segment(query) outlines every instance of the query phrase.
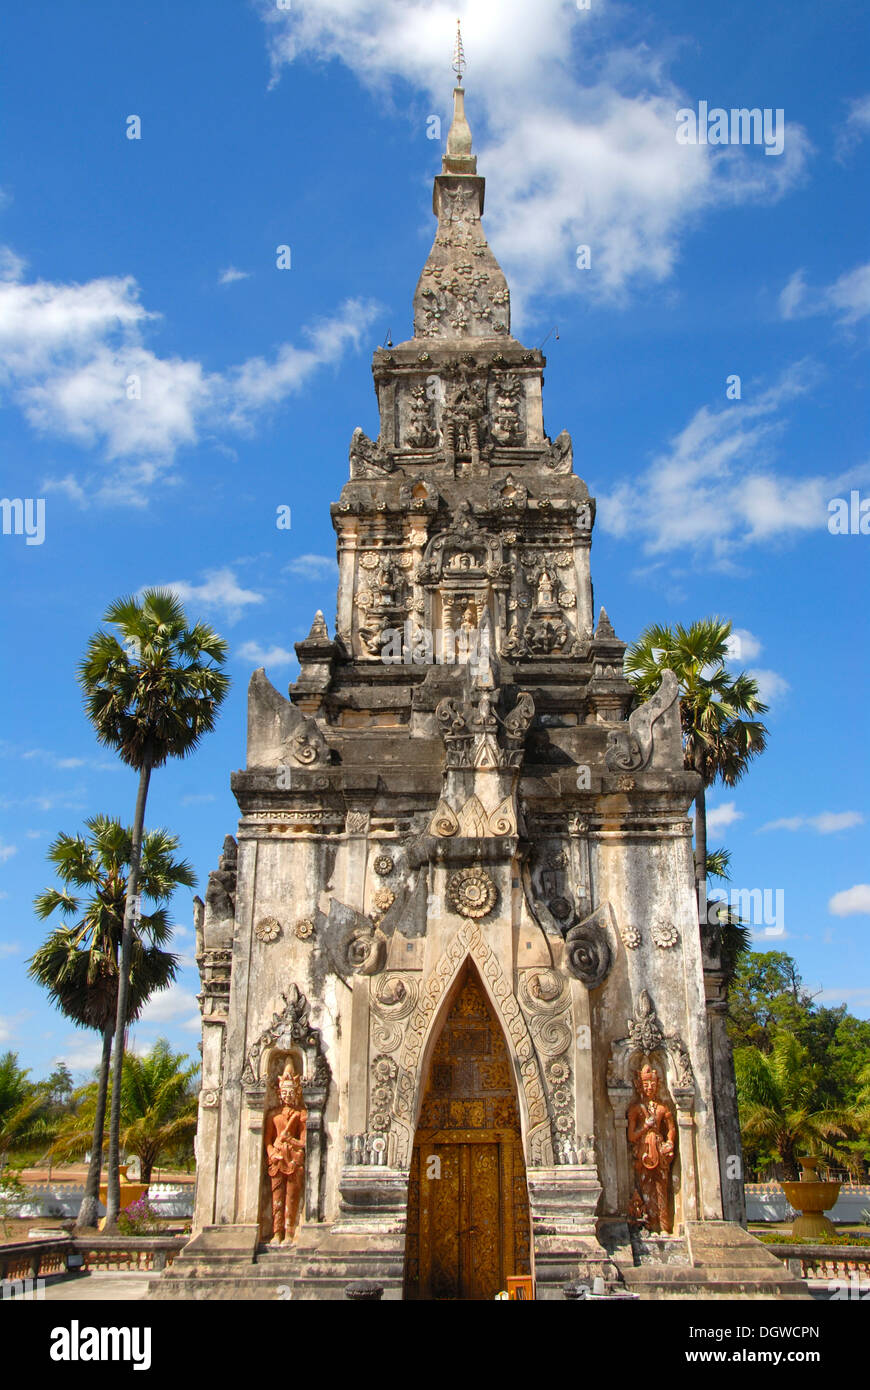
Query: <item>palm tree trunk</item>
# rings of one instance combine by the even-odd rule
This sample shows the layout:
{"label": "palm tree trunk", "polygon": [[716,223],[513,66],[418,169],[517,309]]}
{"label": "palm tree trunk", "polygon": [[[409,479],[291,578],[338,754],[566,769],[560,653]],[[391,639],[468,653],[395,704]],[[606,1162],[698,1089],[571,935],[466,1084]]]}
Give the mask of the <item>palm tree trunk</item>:
{"label": "palm tree trunk", "polygon": [[110,1020],[104,1029],[102,1051],[98,1082],[97,1098],[90,1161],[83,1199],[76,1221],[76,1229],[95,1227],[97,1223],[97,1211],[102,1161],[102,1151],[112,1043],[114,1032],[114,1020]]}
{"label": "palm tree trunk", "polygon": [[136,904],[145,810],[151,771],[151,755],[146,753],[140,773],[132,836],[131,858],[126,897],[124,925],[119,966],[117,1012],[116,1018],[107,1167],[107,1204],[105,1229],[109,1230],[115,1227],[120,1209],[120,1180],[119,1167],[122,1070],[128,1009],[130,961],[135,918],[138,914]]}

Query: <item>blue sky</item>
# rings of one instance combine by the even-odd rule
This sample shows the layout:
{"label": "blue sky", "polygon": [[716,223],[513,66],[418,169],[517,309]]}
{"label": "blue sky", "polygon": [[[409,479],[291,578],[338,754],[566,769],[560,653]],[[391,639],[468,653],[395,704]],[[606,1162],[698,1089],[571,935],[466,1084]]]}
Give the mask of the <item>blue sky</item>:
{"label": "blue sky", "polygon": [[[294,647],[319,607],[334,618],[334,541],[327,508],[347,478],[347,447],[355,425],[377,432],[369,355],[380,342],[411,336],[411,294],[432,239],[431,180],[441,161],[429,116],[449,117],[454,17],[463,16],[468,113],[487,190],[486,232],[512,286],[516,335],[547,352],[545,415],[549,434],[572,430],[576,467],[599,500],[592,556],[596,597],[627,641],[651,621],[688,621],[715,612],[731,619],[770,703],[770,748],[738,788],[711,792],[712,841],[731,848],[734,886],[785,892],[785,935],[761,941],[793,952],[810,988],[869,1016],[866,714],[868,536],[829,534],[829,499],[870,496],[866,427],[870,109],[865,6],[858,0],[739,0],[727,6],[674,3],[419,3],[415,0],[292,0],[292,7],[197,0],[71,6],[50,2],[6,14],[0,115],[0,439],[4,496],[46,499],[43,544],[0,535],[4,601],[0,823],[0,1038],[39,1076],[60,1056],[78,1071],[96,1061],[97,1039],[71,1028],[26,979],[25,961],[41,938],[31,898],[52,880],[44,855],[51,838],[99,810],[132,818],[135,779],[97,745],[81,708],[75,665],[110,599],[149,584],[176,583],[192,616],[208,618],[230,641],[233,688],[218,729],[191,760],[154,775],[148,821],[175,830],[203,888],[237,813],[228,775],[244,761],[246,681],[259,664],[282,691],[295,675]],[[676,111],[700,104],[785,111],[785,149],[677,144]],[[154,1001],[134,1036],[143,1048],[162,1032],[191,1053],[198,1043],[190,904],[186,893],[172,903],[184,965],[177,987]],[[276,507],[291,506],[292,529],[276,530]],[[726,378],[741,377],[741,399],[726,399]],[[275,266],[280,245],[291,247],[291,269]],[[591,267],[577,268],[577,246],[590,246]],[[129,116],[141,118],[141,139],[127,139]]]}

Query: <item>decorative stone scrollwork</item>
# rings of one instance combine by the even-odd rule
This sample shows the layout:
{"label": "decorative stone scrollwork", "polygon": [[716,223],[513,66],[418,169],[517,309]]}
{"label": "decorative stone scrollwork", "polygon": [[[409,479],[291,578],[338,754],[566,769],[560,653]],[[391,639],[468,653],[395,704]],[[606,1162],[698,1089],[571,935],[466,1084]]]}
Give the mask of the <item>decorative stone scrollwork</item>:
{"label": "decorative stone scrollwork", "polygon": [[632,1058],[645,1057],[657,1054],[668,1058],[673,1071],[673,1085],[684,1093],[689,1103],[694,1091],[694,1080],[690,1056],[682,1039],[677,1033],[665,1034],[648,990],[642,989],[638,997],[633,1017],[629,1019],[627,1036],[612,1044],[607,1081],[608,1087],[629,1087],[634,1084],[631,1069]]}
{"label": "decorative stone scrollwork", "polygon": [[[627,772],[639,771],[646,767],[652,758],[654,737],[653,728],[662,715],[672,707],[679,697],[679,683],[673,672],[665,669],[658,689],[652,697],[632,711],[626,723],[608,734],[605,764],[609,770]],[[596,637],[602,629],[600,622]]]}
{"label": "decorative stone scrollwork", "polygon": [[570,1002],[570,982],[559,972],[552,969],[538,969],[520,971],[519,982],[519,997],[524,1008],[530,1015],[549,1014],[567,1007]]}
{"label": "decorative stone scrollwork", "polygon": [[282,747],[282,762],[292,760],[306,767],[318,764],[327,764],[330,760],[330,751],[329,746],[322,732],[313,718],[307,717],[295,706],[291,706],[286,715],[287,723],[291,726],[287,737]]}
{"label": "decorative stone scrollwork", "polygon": [[497,897],[497,890],[491,877],[484,869],[472,866],[456,871],[449,879],[446,892],[447,900],[453,910],[463,917],[477,919],[486,917],[494,908]]}
{"label": "decorative stone scrollwork", "polygon": [[395,1022],[408,1016],[415,1006],[419,991],[419,985],[416,979],[396,974],[382,975],[372,986],[372,1010],[375,1016]]}
{"label": "decorative stone scrollwork", "polygon": [[310,1024],[310,1004],[295,984],[291,984],[286,995],[281,995],[282,1009],[274,1013],[271,1021],[248,1051],[241,1078],[243,1086],[254,1087],[265,1083],[261,1074],[262,1056],[270,1049],[288,1049],[294,1044],[299,1044],[307,1062],[304,1081],[324,1085],[328,1082],[329,1070],[321,1049],[320,1032]]}
{"label": "decorative stone scrollwork", "polygon": [[282,930],[280,922],[275,917],[264,917],[258,921],[254,929],[257,939],[264,943],[271,943],[280,937]]}
{"label": "decorative stone scrollwork", "polygon": [[568,931],[566,938],[566,968],[591,991],[601,985],[610,970],[612,959],[610,947],[605,933],[590,921],[579,924]]}
{"label": "decorative stone scrollwork", "polygon": [[373,478],[393,471],[395,466],[391,457],[379,442],[372,441],[358,426],[353,433],[349,451],[350,478]]}
{"label": "decorative stone scrollwork", "polygon": [[631,1043],[643,1053],[648,1054],[662,1047],[664,1036],[649,993],[646,989],[642,989],[639,995],[634,1017],[628,1020],[628,1037]]}
{"label": "decorative stone scrollwork", "polygon": [[537,1049],[545,1057],[560,1056],[568,1051],[572,1042],[572,1031],[568,1014],[533,1018],[530,1022],[530,1027]]}
{"label": "decorative stone scrollwork", "polygon": [[562,431],[550,445],[547,453],[544,457],[545,466],[556,473],[570,473],[573,468],[573,451],[571,438],[568,431]]}
{"label": "decorative stone scrollwork", "polygon": [[362,926],[351,931],[346,937],[343,944],[343,955],[347,973],[354,973],[362,975],[372,975],[382,969],[386,952],[386,944],[383,938],[372,929],[367,930]]}

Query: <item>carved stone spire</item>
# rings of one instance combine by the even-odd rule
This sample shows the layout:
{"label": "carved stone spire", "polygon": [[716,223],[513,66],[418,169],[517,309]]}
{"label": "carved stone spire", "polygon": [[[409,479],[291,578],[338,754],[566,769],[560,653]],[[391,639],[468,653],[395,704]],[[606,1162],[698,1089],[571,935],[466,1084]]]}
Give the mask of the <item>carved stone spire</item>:
{"label": "carved stone spire", "polygon": [[510,339],[510,298],[507,283],[479,224],[483,212],[485,180],[477,175],[477,158],[472,152],[472,135],[465,112],[464,89],[460,86],[465,62],[459,33],[453,65],[459,79],[454,89],[453,116],[442,161],[442,173],[434,178],[433,209],[439,221],[435,239],[414,296],[414,337],[442,340]]}
{"label": "carved stone spire", "polygon": [[442,173],[447,174],[453,173],[471,175],[475,175],[477,171],[477,159],[472,153],[472,134],[465,114],[464,101],[464,92],[461,85],[465,62],[459,20],[457,20],[457,32],[453,63],[453,68],[457,75],[457,84],[454,89],[454,110],[452,123],[447,138],[446,152],[442,158]]}

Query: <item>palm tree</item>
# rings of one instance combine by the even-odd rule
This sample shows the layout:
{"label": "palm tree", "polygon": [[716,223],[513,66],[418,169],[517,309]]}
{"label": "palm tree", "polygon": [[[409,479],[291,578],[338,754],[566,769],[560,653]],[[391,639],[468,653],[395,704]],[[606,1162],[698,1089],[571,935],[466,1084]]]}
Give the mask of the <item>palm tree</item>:
{"label": "palm tree", "polygon": [[810,1063],[808,1051],[793,1034],[783,1031],[774,1038],[771,1054],[765,1054],[752,1047],[736,1049],[735,1058],[739,1104],[744,1138],[754,1144],[764,1143],[780,1157],[788,1180],[799,1179],[797,1159],[800,1150],[809,1153],[819,1152],[843,1166],[854,1168],[856,1156],[834,1141],[846,1138],[849,1131],[859,1126],[858,1109],[847,1107],[822,1107],[817,1104],[819,1080],[818,1066]]}
{"label": "palm tree", "polygon": [[[132,854],[132,831],[113,818],[98,814],[85,822],[89,836],[60,834],[48,850],[48,860],[54,865],[63,887],[47,889],[34,900],[37,916],[44,921],[57,911],[66,921],[54,929],[29,962],[29,974],[45,988],[56,1005],[75,1025],[101,1032],[102,1048],[92,1128],[91,1157],[83,1202],[77,1220],[78,1227],[94,1226],[99,1192],[106,1102],[112,1044],[117,1019],[119,955],[121,947],[129,870]],[[137,919],[130,950],[130,985],[125,1006],[125,1024],[137,1018],[150,996],[174,981],[178,958],[162,949],[172,933],[165,904],[177,886],[193,887],[195,880],[190,864],[174,859],[179,841],[163,829],[146,833],[142,841],[140,883],[142,896],[157,904],[152,912]]]}
{"label": "palm tree", "polygon": [[120,1206],[119,1149],[122,1066],[132,943],[138,910],[140,852],[147,795],[152,770],[165,764],[169,757],[183,757],[194,751],[203,735],[214,728],[219,708],[229,688],[229,679],[219,668],[226,659],[227,645],[209,626],[198,622],[190,628],[183,608],[171,590],[146,589],[141,600],[128,596],[112,603],[103,619],[117,628],[124,645],[114,634],[100,630],[90,640],[78,673],[87,711],[101,742],[117,751],[122,761],[139,772],[120,959],[109,1134],[106,1230],[114,1228]]}
{"label": "palm tree", "polygon": [[759,699],[757,683],[744,672],[732,677],[726,666],[732,624],[717,617],[697,621],[689,627],[653,624],[626,652],[624,671],[643,701],[657,691],[664,669],[671,669],[678,679],[685,766],[700,774],[702,785],[695,799],[695,871],[697,903],[701,911],[706,900],[707,860],[706,791],[717,779],[732,787],[743,777],[752,759],[766,748],[767,727],[753,716],[765,714],[768,707]]}
{"label": "palm tree", "polygon": [[194,1134],[197,1122],[198,1098],[190,1084],[199,1071],[198,1063],[190,1064],[185,1054],[173,1054],[166,1039],[159,1039],[145,1056],[130,1054],[122,1082],[122,1138],[125,1151],[137,1154],[141,1165],[141,1181],[149,1184],[153,1168],[163,1154]]}
{"label": "palm tree", "polygon": [[[716,946],[725,974],[726,992],[734,978],[740,959],[752,949],[752,929],[731,907],[722,902],[707,901],[706,923],[711,926],[715,917],[714,937]],[[723,847],[707,851],[707,877],[730,882],[730,870],[731,852]]]}
{"label": "palm tree", "polygon": [[51,1131],[46,1115],[51,1099],[45,1087],[38,1086],[29,1081],[29,1071],[18,1066],[18,1053],[8,1051],[0,1056],[0,1170],[4,1169],[9,1153],[26,1148],[45,1137]]}
{"label": "palm tree", "polygon": [[[123,1063],[121,1107],[121,1141],[126,1152],[136,1154],[140,1158],[142,1183],[150,1183],[153,1169],[162,1156],[194,1133],[196,1122],[198,1100],[190,1084],[199,1071],[198,1064],[189,1065],[189,1059],[183,1054],[174,1054],[166,1039],[159,1039],[144,1057],[126,1050]],[[78,1093],[79,1106],[61,1127],[54,1145],[54,1152],[70,1156],[82,1152],[89,1142],[94,1113],[99,1104],[98,1087],[93,1084]]]}

